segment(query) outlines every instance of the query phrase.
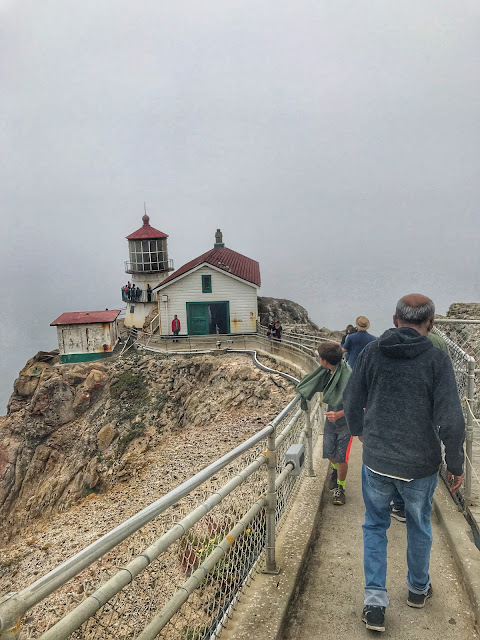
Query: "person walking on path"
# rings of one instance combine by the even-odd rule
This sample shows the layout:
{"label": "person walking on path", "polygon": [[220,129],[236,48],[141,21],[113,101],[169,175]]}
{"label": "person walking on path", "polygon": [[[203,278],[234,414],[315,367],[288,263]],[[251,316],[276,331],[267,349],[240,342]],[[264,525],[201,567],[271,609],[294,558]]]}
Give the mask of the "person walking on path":
{"label": "person walking on path", "polygon": [[395,328],[387,330],[379,340],[367,345],[360,354],[344,393],[344,410],[350,432],[363,440],[362,490],[365,506],[365,521],[363,526],[365,587],[362,619],[370,630],[385,631],[385,609],[389,603],[386,585],[387,559],[387,530],[390,525],[390,504],[396,489],[404,500],[407,532],[407,605],[421,609],[433,593],[429,572],[430,553],[432,544],[431,517],[433,494],[437,484],[439,467],[442,459],[441,441],[445,447],[447,478],[452,493],[460,488],[463,478],[465,424],[450,358],[442,350],[435,348],[427,336],[433,327],[435,308],[431,299],[419,294],[409,294],[398,301],[393,319]]}
{"label": "person walking on path", "polygon": [[172,321],[172,332],[174,337],[173,342],[178,342],[178,335],[181,329],[181,324],[179,319],[178,319],[176,313],[173,320]]}
{"label": "person walking on path", "polygon": [[370,326],[369,320],[364,316],[359,316],[356,320],[356,332],[353,332],[348,335],[342,347],[343,351],[347,353],[346,359],[352,370],[358,357],[358,356],[365,346],[376,339],[374,336],[367,332],[367,330]]}
{"label": "person walking on path", "polygon": [[[332,471],[329,482],[329,487],[333,492],[332,501],[334,505],[341,506],[346,503],[345,489],[350,451],[353,439],[349,431],[344,415],[343,405],[340,398],[336,405],[328,404],[325,419],[323,441],[323,458],[329,459],[332,466]],[[342,349],[337,343],[325,342],[318,347],[321,366],[329,372],[330,376],[333,376],[337,367],[343,368],[345,379],[349,378],[351,370],[348,364],[343,364]]]}
{"label": "person walking on path", "polygon": [[318,348],[321,367],[304,377],[297,386],[297,391],[302,397],[302,409],[307,409],[306,400],[310,400],[316,392],[323,391],[323,401],[328,405],[325,420],[323,440],[323,458],[328,459],[332,465],[332,472],[329,483],[329,487],[333,492],[332,503],[339,506],[344,505],[346,501],[345,488],[349,456],[353,438],[350,434],[344,415],[343,404],[343,393],[351,373],[351,368],[342,358],[342,350],[339,344],[334,342],[323,342]]}
{"label": "person walking on path", "polygon": [[[391,510],[391,516],[397,520],[401,522],[406,522],[405,511],[405,504],[397,489],[392,499]],[[449,354],[448,347],[446,341],[441,336],[430,331],[427,336],[432,343],[434,347],[442,350]]]}
{"label": "person walking on path", "polygon": [[347,337],[352,333],[354,333],[358,330],[352,325],[350,324],[346,326],[345,333],[342,337],[341,340],[341,345],[343,349],[343,347]]}

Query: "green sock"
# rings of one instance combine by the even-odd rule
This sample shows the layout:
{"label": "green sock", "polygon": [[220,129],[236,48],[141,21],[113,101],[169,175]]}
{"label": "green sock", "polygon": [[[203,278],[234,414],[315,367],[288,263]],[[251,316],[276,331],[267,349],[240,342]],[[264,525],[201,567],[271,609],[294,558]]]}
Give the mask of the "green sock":
{"label": "green sock", "polygon": [[336,463],[331,463],[333,469],[336,470],[337,470],[338,464]]}
{"label": "green sock", "polygon": [[346,480],[342,481],[341,481],[337,479],[337,484],[341,486],[343,489],[344,491],[345,489]]}

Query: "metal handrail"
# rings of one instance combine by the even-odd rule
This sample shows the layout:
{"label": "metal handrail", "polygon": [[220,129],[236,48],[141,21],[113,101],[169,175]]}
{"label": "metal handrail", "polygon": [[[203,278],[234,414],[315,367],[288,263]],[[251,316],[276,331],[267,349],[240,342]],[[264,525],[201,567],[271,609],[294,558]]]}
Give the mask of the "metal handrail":
{"label": "metal handrail", "polygon": [[248,467],[233,478],[163,535],[156,542],[139,554],[77,607],[41,636],[42,640],[48,640],[69,635],[80,626],[111,598],[129,583],[144,569],[197,522],[208,513],[236,488],[265,463],[267,458],[263,455],[259,455]]}
{"label": "metal handrail", "polygon": [[[126,586],[174,542],[183,536],[193,525],[199,521],[263,465],[267,462],[267,456],[263,453],[224,485],[218,489],[206,500],[164,534],[149,547],[134,558],[72,611],[39,637],[43,640],[56,640],[67,637],[91,617],[109,600]],[[228,551],[233,541],[243,531],[236,526],[232,531],[224,537],[216,549],[201,566],[208,566],[212,568],[225,553],[217,550]],[[148,638],[149,629],[156,627],[161,619],[166,624],[178,607],[178,595],[184,588],[183,586],[142,633]],[[258,512],[255,505],[265,506],[267,501],[266,497],[261,497],[239,523],[248,524],[252,516]],[[281,486],[293,469],[294,464],[288,461],[283,472],[277,477],[275,484],[277,489]],[[294,419],[298,418],[299,410],[276,439],[276,447],[282,442],[293,427]],[[288,404],[291,409],[298,401],[299,395]],[[300,441],[305,440],[306,429],[300,433]],[[280,413],[276,419],[280,420]]]}
{"label": "metal handrail", "polygon": [[[0,601],[0,632],[11,629],[23,614],[78,574],[109,551],[206,481],[266,437],[270,438],[283,419],[301,399],[298,393],[287,405],[266,427],[186,481],[112,530],[18,593],[9,594]],[[297,379],[282,372],[277,371],[259,363],[254,352],[249,351],[257,365],[264,370],[281,375],[290,381],[296,383]],[[279,443],[286,436],[279,435]],[[275,450],[275,440],[271,449]],[[127,582],[131,581],[132,575]]]}
{"label": "metal handrail", "polygon": [[[306,333],[297,333],[293,331],[289,330],[284,330],[282,334],[282,341],[285,339],[301,342],[304,340],[308,343],[313,343],[313,348],[320,342],[328,341],[339,342],[331,338],[327,338],[318,335]],[[261,334],[266,336],[267,332],[267,328],[263,325],[257,322],[257,333]]]}
{"label": "metal handrail", "polygon": [[[279,421],[278,416],[270,424],[250,438],[192,477],[103,536],[20,592],[11,595],[7,600],[0,604],[0,631],[10,627],[29,609],[78,574],[92,563],[188,494],[194,489],[202,484],[274,431],[276,425]],[[299,395],[287,405],[283,412],[299,400]]]}
{"label": "metal handrail", "polygon": [[162,351],[180,353],[196,353],[210,351],[213,343],[219,348],[230,349],[229,345],[233,345],[239,342],[243,342],[246,349],[246,340],[253,339],[262,341],[266,352],[273,352],[275,356],[275,348],[286,348],[299,354],[306,355],[312,358],[316,358],[317,354],[314,350],[307,346],[287,340],[276,341],[255,333],[251,334],[215,334],[199,336],[178,336],[178,341],[173,342],[172,336],[163,336],[159,334],[130,329],[130,334],[137,343],[143,348],[149,347],[149,350],[155,351],[154,345],[162,346]]}
{"label": "metal handrail", "polygon": [[480,324],[480,319],[472,319],[452,318],[435,318],[435,325],[440,324]]}
{"label": "metal handrail", "polygon": [[[148,293],[146,289],[139,289],[141,293],[133,298],[129,297],[129,292],[122,288],[121,291],[122,301],[128,303],[133,304],[138,302],[147,303],[155,303],[156,301],[153,292]],[[135,293],[137,290],[135,288]],[[150,295],[150,300],[148,299]]]}
{"label": "metal handrail", "polygon": [[[455,378],[462,374],[467,378],[465,397],[460,400],[470,403],[474,402],[475,389],[475,359],[464,351],[459,345],[455,343],[444,333],[434,326],[432,332],[438,335],[446,342],[451,358],[453,354],[466,364],[466,371],[460,371],[460,373],[454,365]],[[467,508],[471,500],[472,494],[472,473],[474,418],[472,412],[467,410],[466,413],[466,424],[465,447],[466,460],[464,482],[464,500]],[[452,324],[449,322],[443,320],[435,320],[435,324]],[[480,321],[472,321],[468,324],[480,324]]]}
{"label": "metal handrail", "polygon": [[[238,523],[231,529],[214,550],[174,595],[138,636],[138,640],[154,640],[159,633],[163,629],[179,608],[188,598],[191,593],[195,590],[211,569],[228,553],[234,542],[246,529],[248,525],[263,508],[268,506],[268,497],[261,496]],[[294,466],[290,461],[275,480],[275,491],[283,484],[292,471]]]}

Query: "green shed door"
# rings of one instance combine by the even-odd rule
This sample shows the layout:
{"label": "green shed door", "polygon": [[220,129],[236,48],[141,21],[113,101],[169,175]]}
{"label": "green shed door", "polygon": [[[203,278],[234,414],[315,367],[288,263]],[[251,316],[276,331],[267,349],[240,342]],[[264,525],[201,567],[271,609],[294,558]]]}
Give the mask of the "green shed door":
{"label": "green shed door", "polygon": [[187,303],[187,311],[188,333],[190,335],[205,335],[209,333],[209,311],[207,303]]}

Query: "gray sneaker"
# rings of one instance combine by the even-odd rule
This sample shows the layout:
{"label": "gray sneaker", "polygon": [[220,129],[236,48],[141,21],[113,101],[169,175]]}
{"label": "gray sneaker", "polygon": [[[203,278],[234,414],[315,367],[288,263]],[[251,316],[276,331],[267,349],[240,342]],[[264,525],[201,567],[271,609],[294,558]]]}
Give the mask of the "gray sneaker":
{"label": "gray sneaker", "polygon": [[392,505],[391,508],[391,517],[401,522],[406,522],[405,510],[403,509],[396,508],[396,507]]}
{"label": "gray sneaker", "polygon": [[343,488],[339,485],[336,486],[338,487],[334,490],[333,495],[333,500],[332,500],[334,505],[344,505],[346,500],[345,496],[345,492]]}
{"label": "gray sneaker", "polygon": [[431,583],[428,589],[427,594],[417,594],[410,591],[408,593],[408,597],[407,602],[408,606],[415,608],[423,608],[427,599],[433,596],[433,589]]}
{"label": "gray sneaker", "polygon": [[370,630],[381,632],[385,632],[385,607],[375,606],[370,606],[368,605],[364,607],[362,616],[362,620],[366,623],[366,628]]}

